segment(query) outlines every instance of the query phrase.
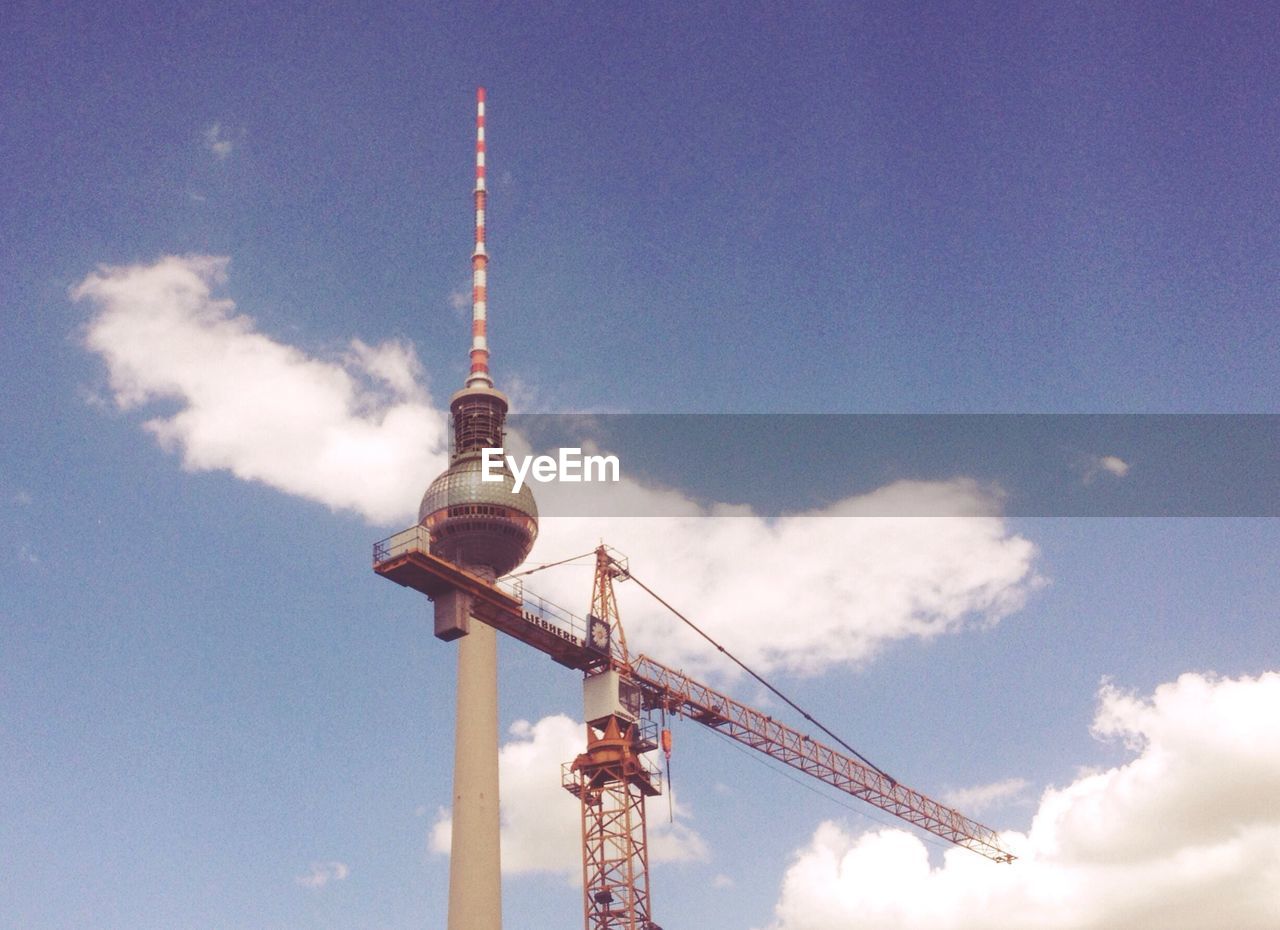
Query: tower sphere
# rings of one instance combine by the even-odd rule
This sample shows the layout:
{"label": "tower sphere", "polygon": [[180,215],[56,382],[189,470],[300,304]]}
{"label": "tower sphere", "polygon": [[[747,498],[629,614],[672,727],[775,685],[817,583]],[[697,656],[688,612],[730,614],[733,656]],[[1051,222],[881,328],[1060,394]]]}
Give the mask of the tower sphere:
{"label": "tower sphere", "polygon": [[514,492],[515,480],[505,465],[495,473],[501,480],[484,480],[482,448],[502,446],[502,422],[506,412],[506,401],[501,393],[488,387],[461,390],[450,403],[454,419],[455,451],[450,467],[433,481],[425,493],[419,509],[419,523],[429,531],[432,553],[460,565],[491,569],[496,577],[507,574],[525,560],[537,535],[538,510],[528,484]]}

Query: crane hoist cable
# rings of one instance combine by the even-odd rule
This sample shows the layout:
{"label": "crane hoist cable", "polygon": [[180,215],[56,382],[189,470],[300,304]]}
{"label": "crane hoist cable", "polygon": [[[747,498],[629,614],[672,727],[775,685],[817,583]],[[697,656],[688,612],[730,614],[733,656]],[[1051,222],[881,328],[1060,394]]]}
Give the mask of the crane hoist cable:
{"label": "crane hoist cable", "polygon": [[527,570],[513,573],[503,576],[505,580],[526,576],[542,570],[563,565],[578,559],[589,557],[595,554],[593,549],[593,551],[564,559],[554,562],[543,564]]}
{"label": "crane hoist cable", "polygon": [[671,776],[672,736],[667,719],[667,709],[664,704],[661,710],[662,726],[660,740],[660,746],[665,756],[666,770],[666,780],[668,788],[669,814],[669,822],[674,824],[674,802],[673,798],[674,792]]}
{"label": "crane hoist cable", "polygon": [[623,577],[634,581],[647,593],[699,635],[753,678],[798,713],[807,721],[824,733],[859,760],[895,785],[899,784],[897,780],[867,758],[784,694],[780,690],[749,667],[629,571],[623,572]]}

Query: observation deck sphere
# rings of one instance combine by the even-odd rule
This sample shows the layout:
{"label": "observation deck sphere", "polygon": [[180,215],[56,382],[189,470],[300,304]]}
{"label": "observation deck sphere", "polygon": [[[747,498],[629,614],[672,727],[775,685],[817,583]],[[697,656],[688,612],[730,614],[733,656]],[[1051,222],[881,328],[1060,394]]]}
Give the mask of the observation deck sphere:
{"label": "observation deck sphere", "polygon": [[475,452],[458,459],[430,485],[423,497],[419,511],[419,523],[429,531],[432,553],[460,565],[490,567],[497,577],[507,574],[523,562],[536,540],[538,513],[532,492],[527,484],[514,493],[515,479],[504,466],[498,473],[502,481],[483,481],[482,456]]}

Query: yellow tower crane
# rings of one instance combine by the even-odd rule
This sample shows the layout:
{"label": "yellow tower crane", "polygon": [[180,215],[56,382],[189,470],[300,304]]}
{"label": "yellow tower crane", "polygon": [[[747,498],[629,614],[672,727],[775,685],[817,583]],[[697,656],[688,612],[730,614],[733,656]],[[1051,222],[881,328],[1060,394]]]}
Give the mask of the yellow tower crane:
{"label": "yellow tower crane", "polygon": [[632,580],[670,609],[669,605],[632,574],[625,559],[603,544],[597,550],[591,613],[583,620],[526,590],[521,578],[490,579],[432,553],[427,529],[418,525],[374,545],[374,572],[436,600],[442,598],[467,615],[541,651],[563,666],[583,671],[587,750],[563,767],[562,784],[581,802],[584,855],[584,925],[587,930],[660,930],[651,917],[645,800],[662,792],[662,776],[644,757],[659,747],[670,751],[669,732],[657,729],[654,714],[691,719],[943,839],[1000,863],[1013,862],[1014,856],[1002,847],[995,831],[903,784],[876,768],[805,713],[805,717],[845,749],[840,751],[645,655],[629,654],[613,588],[615,580]]}

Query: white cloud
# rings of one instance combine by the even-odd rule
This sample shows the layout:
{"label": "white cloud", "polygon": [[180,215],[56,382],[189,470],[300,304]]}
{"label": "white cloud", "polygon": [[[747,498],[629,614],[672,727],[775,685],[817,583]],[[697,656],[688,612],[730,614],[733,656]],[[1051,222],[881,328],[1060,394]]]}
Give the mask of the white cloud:
{"label": "white cloud", "polygon": [[986,784],[951,790],[943,793],[940,800],[947,805],[960,810],[970,815],[976,816],[996,804],[1011,801],[1019,797],[1030,784],[1024,779],[1018,778],[1010,778]]}
{"label": "white cloud", "polygon": [[[582,849],[579,801],[561,787],[561,766],[586,750],[586,726],[560,714],[543,718],[535,724],[518,720],[510,729],[511,738],[501,746],[499,760],[502,829],[501,852],[503,873],[551,872],[560,874],[568,881],[581,883]],[[650,863],[696,860],[707,856],[703,839],[684,822],[690,815],[676,804],[677,820],[673,825],[655,816],[648,817]],[[452,827],[447,810],[440,810],[431,832],[430,847],[434,852],[448,854]]]}
{"label": "white cloud", "polygon": [[[970,481],[898,482],[868,494],[837,502],[821,512],[769,519],[752,515],[717,517],[672,493],[634,487],[636,513],[685,511],[682,517],[544,519],[531,564],[565,557],[601,538],[627,555],[634,573],[753,668],[814,674],[834,666],[863,663],[889,642],[910,638],[925,639],[995,622],[1020,607],[1039,580],[1032,569],[1036,546],[1012,532],[1000,517],[989,514],[993,504],[988,494]],[[630,647],[691,671],[726,670],[724,658],[634,585],[618,584],[620,608]],[[553,570],[529,579],[529,587],[550,600],[579,611],[590,592],[581,572]],[[900,517],[862,516],[911,508],[943,516]]]}
{"label": "white cloud", "polygon": [[[805,673],[864,662],[890,641],[927,638],[996,622],[1019,606],[1036,583],[1033,544],[1012,532],[998,514],[996,495],[971,481],[901,482],[837,502],[819,512],[766,520],[742,506],[700,506],[678,492],[625,482],[606,486],[615,512],[675,514],[667,517],[545,518],[532,561],[553,561],[589,548],[601,537],[628,555],[635,572],[743,659],[763,671],[785,669]],[[356,339],[339,358],[321,359],[265,335],[232,301],[214,293],[226,284],[226,258],[166,257],[152,264],[101,268],[71,291],[95,306],[84,340],[106,362],[112,398],[118,407],[177,406],[147,421],[144,427],[194,471],[219,470],[385,524],[408,525],[426,484],[446,466],[447,417],[432,406],[414,350],[396,341],[370,346]],[[618,588],[631,645],[692,671],[724,667],[714,650],[629,584]],[[561,570],[532,578],[531,588],[579,613],[590,593],[584,572]]]}
{"label": "white cloud", "polygon": [[1107,475],[1117,479],[1126,477],[1132,467],[1129,463],[1115,455],[1086,455],[1081,457],[1078,466],[1082,472],[1084,484],[1089,485],[1100,476]]}
{"label": "white cloud", "polygon": [[773,930],[855,930],[860,927],[965,930],[1047,930],[1051,928],[1130,930],[1229,927],[1245,930],[1280,927],[1280,899],[1275,892],[1280,876],[1280,672],[1229,680],[1188,673],[1144,698],[1104,685],[1092,731],[1101,738],[1122,740],[1136,755],[1124,765],[1082,773],[1071,785],[1045,791],[1028,834],[1005,832],[1001,840],[1021,858],[1010,866],[998,865],[962,849],[948,850],[940,867],[931,867],[924,844],[910,833],[888,829],[854,836],[836,824],[824,822],[786,870]]}
{"label": "white cloud", "polygon": [[440,854],[449,854],[451,847],[451,816],[449,808],[443,807],[438,807],[436,813],[436,819],[429,834],[428,845],[431,851]]}
{"label": "white cloud", "polygon": [[335,861],[311,863],[306,874],[296,877],[295,882],[300,886],[312,889],[321,889],[330,883],[344,880],[350,875],[350,868],[344,863]]}
{"label": "white cloud", "polygon": [[1102,469],[1117,477],[1124,477],[1130,469],[1130,465],[1118,457],[1113,455],[1102,456],[1098,463]]}
{"label": "white cloud", "polygon": [[[512,409],[525,413],[555,408],[547,402],[541,389],[516,372],[507,372],[502,379],[502,389],[509,399]],[[505,443],[507,448],[514,449],[513,443],[518,441],[518,437],[513,437],[513,441]]]}
{"label": "white cloud", "polygon": [[235,143],[226,129],[218,122],[214,122],[203,131],[204,147],[219,160],[225,160],[233,152]]}
{"label": "white cloud", "polygon": [[406,523],[427,480],[446,465],[446,420],[430,403],[415,354],[409,346],[393,342],[371,347],[356,339],[343,359],[318,359],[260,333],[251,317],[238,312],[231,300],[213,295],[225,282],[227,259],[190,256],[164,258],[154,264],[99,268],[71,291],[74,299],[91,301],[96,310],[85,331],[85,344],[105,360],[114,401],[122,409],[175,401],[179,410],[147,420],[145,426],[165,448],[180,451],[188,470],[220,470],[383,523]]}

